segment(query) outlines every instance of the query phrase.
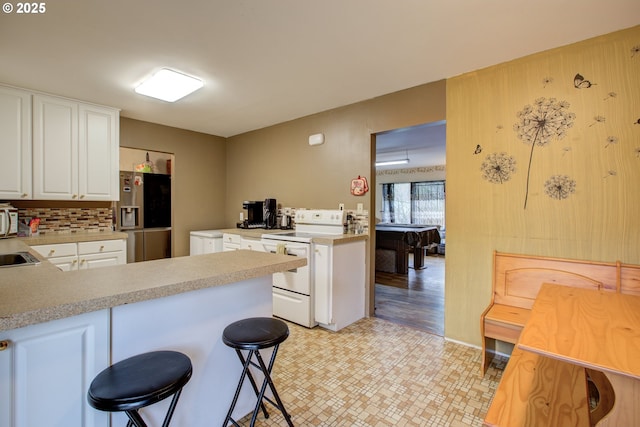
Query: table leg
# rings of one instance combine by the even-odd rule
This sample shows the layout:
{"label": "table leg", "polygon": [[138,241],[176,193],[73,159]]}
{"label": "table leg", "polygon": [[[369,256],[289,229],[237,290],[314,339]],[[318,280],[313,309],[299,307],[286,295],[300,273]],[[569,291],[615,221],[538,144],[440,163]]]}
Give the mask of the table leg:
{"label": "table leg", "polygon": [[415,247],[413,251],[414,255],[414,268],[416,269],[420,269],[424,268],[424,248],[422,247]]}
{"label": "table leg", "polygon": [[408,254],[407,250],[401,249],[397,250],[396,251],[396,270],[398,274],[408,274]]}

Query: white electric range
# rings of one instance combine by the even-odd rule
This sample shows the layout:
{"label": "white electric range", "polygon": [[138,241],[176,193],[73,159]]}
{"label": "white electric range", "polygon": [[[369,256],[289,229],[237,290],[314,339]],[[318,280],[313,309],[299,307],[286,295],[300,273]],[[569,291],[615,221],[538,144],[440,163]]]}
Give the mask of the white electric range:
{"label": "white electric range", "polygon": [[285,319],[309,328],[315,327],[318,323],[315,319],[314,309],[316,296],[314,287],[313,238],[317,236],[343,234],[344,230],[345,214],[344,210],[297,210],[295,217],[296,230],[292,231],[261,235],[261,242],[266,251],[307,258],[307,265],[297,269],[273,274],[273,315]]}

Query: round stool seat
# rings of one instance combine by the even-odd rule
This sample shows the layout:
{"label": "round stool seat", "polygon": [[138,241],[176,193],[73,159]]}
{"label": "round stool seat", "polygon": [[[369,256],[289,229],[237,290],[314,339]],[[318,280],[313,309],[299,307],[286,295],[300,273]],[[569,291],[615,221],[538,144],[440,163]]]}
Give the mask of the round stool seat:
{"label": "round stool seat", "polygon": [[239,320],[229,325],[224,329],[222,337],[223,342],[228,346],[238,349],[249,350],[257,350],[272,347],[286,340],[289,334],[289,330],[287,324],[279,319],[263,317],[256,317]]}
{"label": "round stool seat", "polygon": [[96,409],[113,412],[135,410],[160,401],[178,392],[190,379],[192,372],[192,365],[190,359],[184,354],[173,351],[155,351],[134,356],[121,361],[105,369],[97,375],[91,384],[88,393],[88,401]]}

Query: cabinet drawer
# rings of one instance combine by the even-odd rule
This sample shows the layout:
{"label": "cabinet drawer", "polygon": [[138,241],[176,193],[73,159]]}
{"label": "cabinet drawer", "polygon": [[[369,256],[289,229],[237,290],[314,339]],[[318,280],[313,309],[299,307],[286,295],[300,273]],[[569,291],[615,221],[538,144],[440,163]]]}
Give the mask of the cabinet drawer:
{"label": "cabinet drawer", "polygon": [[240,245],[241,241],[241,236],[236,234],[230,234],[224,233],[223,236],[223,242],[226,243],[230,243]]}
{"label": "cabinet drawer", "polygon": [[78,244],[78,255],[87,254],[94,254],[98,253],[120,251],[124,251],[126,247],[124,240],[106,240],[102,241],[80,242]]}
{"label": "cabinet drawer", "polygon": [[66,256],[77,256],[77,247],[76,243],[64,243],[60,244],[38,245],[30,247],[46,258]]}

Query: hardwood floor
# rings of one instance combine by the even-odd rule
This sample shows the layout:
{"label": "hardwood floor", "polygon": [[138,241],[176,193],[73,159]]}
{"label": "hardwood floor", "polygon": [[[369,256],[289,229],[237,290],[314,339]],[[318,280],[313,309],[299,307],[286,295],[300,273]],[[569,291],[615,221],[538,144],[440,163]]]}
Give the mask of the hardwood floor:
{"label": "hardwood floor", "polygon": [[[417,328],[440,336],[444,336],[444,256],[431,255],[425,257],[425,268],[418,270],[409,267],[409,274],[405,275],[376,271],[375,300],[375,316],[384,319],[397,323]],[[413,260],[409,259],[409,265],[413,266]]]}

